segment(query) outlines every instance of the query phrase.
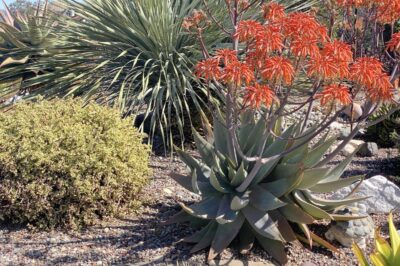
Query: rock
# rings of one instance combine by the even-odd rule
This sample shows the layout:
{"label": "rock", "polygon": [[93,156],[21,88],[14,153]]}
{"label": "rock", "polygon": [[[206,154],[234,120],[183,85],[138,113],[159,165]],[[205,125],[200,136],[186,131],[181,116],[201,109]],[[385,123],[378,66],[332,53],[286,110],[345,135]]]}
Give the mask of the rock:
{"label": "rock", "polygon": [[341,152],[343,156],[349,156],[353,154],[358,148],[358,147],[363,146],[366,144],[364,141],[360,140],[351,140],[343,149]]}
{"label": "rock", "polygon": [[346,107],[346,108],[343,112],[348,118],[353,120],[354,121],[358,120],[362,115],[363,114],[363,110],[360,104],[356,103],[352,103],[354,104],[351,106]]}
{"label": "rock", "polygon": [[[329,126],[331,130],[336,133],[339,140],[342,140],[349,136],[351,132],[351,127],[348,125],[337,122],[334,122]],[[364,134],[364,130],[362,129],[355,135],[358,136]]]}
{"label": "rock", "polygon": [[355,207],[350,207],[336,213],[341,215],[362,216],[366,216],[368,217],[359,219],[346,221],[333,221],[330,228],[325,234],[326,238],[331,241],[336,240],[344,246],[347,247],[351,247],[353,242],[360,246],[360,248],[366,248],[366,239],[373,238],[375,226],[372,218],[363,211]]}
{"label": "rock", "polygon": [[[367,213],[384,213],[386,214],[393,210],[396,212],[400,212],[400,189],[397,185],[390,181],[386,178],[382,176],[375,176],[371,178],[366,180],[362,183],[354,194],[354,197],[371,197],[354,205],[365,207]],[[342,199],[348,195],[356,185],[356,184],[342,189],[336,192],[332,195],[332,199]]]}
{"label": "rock", "polygon": [[362,157],[371,157],[378,154],[379,149],[377,144],[373,142],[370,142],[363,144],[357,154],[358,155]]}

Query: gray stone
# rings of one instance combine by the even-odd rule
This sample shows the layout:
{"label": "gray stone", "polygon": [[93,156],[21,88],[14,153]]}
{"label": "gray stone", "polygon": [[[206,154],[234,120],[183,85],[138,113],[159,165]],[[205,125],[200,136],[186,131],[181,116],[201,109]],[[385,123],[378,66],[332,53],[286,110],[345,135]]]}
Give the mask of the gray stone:
{"label": "gray stone", "polygon": [[[366,180],[360,185],[356,191],[353,196],[356,197],[371,197],[355,204],[357,207],[365,209],[367,213],[384,213],[386,214],[392,211],[396,212],[400,212],[400,189],[397,185],[390,181],[386,178],[382,176],[375,176],[371,178]],[[334,193],[331,198],[334,199],[342,199],[348,195],[356,185],[357,184],[344,188]]]}
{"label": "gray stone", "polygon": [[364,157],[371,157],[378,154],[379,150],[378,146],[376,143],[372,142],[370,142],[363,144],[360,148],[360,149],[357,154],[358,155]]}
{"label": "gray stone", "polygon": [[[366,248],[366,240],[373,237],[375,227],[372,218],[364,212],[358,208],[352,207],[336,212],[342,215],[358,216],[365,217],[360,219],[347,221],[342,221],[332,222],[329,229],[325,234],[326,238],[331,241],[336,240],[341,244],[346,247],[351,247],[352,243],[356,243],[362,248]],[[364,223],[358,223],[355,221],[364,221]]]}

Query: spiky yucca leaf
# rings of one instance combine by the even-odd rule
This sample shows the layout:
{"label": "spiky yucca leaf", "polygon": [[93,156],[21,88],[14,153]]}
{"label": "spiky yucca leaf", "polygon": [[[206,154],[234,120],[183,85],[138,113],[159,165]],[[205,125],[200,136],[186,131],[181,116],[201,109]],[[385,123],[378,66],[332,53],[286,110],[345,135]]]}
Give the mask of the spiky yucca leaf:
{"label": "spiky yucca leaf", "polygon": [[[370,256],[371,261],[374,266],[391,266],[400,265],[400,233],[397,232],[393,221],[393,215],[394,214],[390,213],[388,222],[389,228],[390,244],[381,236],[379,228],[375,232],[375,252],[372,254]],[[352,247],[354,252],[361,266],[369,266],[368,260],[358,245],[354,243]]]}
{"label": "spiky yucca leaf", "polygon": [[[15,81],[21,82],[31,77],[49,70],[42,66],[34,69],[29,66],[32,64],[36,64],[40,58],[49,54],[49,49],[54,46],[57,42],[61,42],[62,38],[55,38],[55,33],[58,29],[57,27],[56,16],[48,11],[48,0],[44,1],[44,5],[40,5],[40,0],[38,3],[36,9],[29,10],[28,13],[22,14],[18,12],[12,13],[7,4],[3,1],[5,8],[5,13],[0,15],[1,19],[0,24],[0,83],[5,84]],[[18,93],[20,86],[7,86],[0,91],[0,101],[10,97]]]}
{"label": "spiky yucca leaf", "polygon": [[[329,244],[310,232],[306,225],[320,219],[333,220],[346,220],[362,217],[355,217],[343,216],[335,214],[335,210],[347,204],[360,200],[352,198],[335,201],[320,199],[312,193],[327,192],[327,186],[331,191],[336,190],[358,181],[363,177],[358,177],[347,179],[339,179],[352,158],[346,160],[334,167],[315,167],[330,147],[324,142],[312,146],[308,143],[302,145],[304,137],[300,136],[299,125],[288,127],[279,137],[269,136],[263,153],[265,157],[282,154],[295,145],[300,145],[300,147],[262,166],[251,183],[244,192],[237,191],[254,167],[254,163],[243,160],[237,153],[238,163],[232,162],[227,156],[227,139],[228,133],[221,117],[216,117],[213,136],[207,137],[208,141],[196,132],[194,134],[197,148],[201,156],[201,161],[182,151],[178,152],[191,171],[191,176],[172,175],[172,178],[187,189],[201,196],[201,201],[188,206],[182,205],[184,211],[170,221],[181,221],[186,212],[187,220],[200,219],[217,227],[213,232],[203,230],[199,231],[191,242],[200,243],[201,249],[211,245],[209,256],[210,261],[227,247],[236,236],[246,236],[241,246],[247,251],[253,244],[255,240],[281,263],[287,262],[284,247],[284,242],[294,242],[297,238],[292,227],[297,224],[304,232],[310,244],[314,240],[329,247]],[[244,123],[239,128],[237,134],[240,147],[245,151],[247,156],[254,156],[264,139],[265,135],[265,121],[261,120],[256,121],[247,115]]]}

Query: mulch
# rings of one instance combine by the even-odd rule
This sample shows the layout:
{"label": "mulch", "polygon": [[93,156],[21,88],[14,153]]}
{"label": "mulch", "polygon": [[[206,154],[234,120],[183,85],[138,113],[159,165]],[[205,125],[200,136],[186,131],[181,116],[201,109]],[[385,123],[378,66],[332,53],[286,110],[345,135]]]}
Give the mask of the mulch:
{"label": "mulch", "polygon": [[[168,176],[171,171],[185,173],[185,165],[178,159],[152,155],[151,162],[154,175],[149,185],[143,190],[142,195],[146,202],[139,212],[128,217],[100,221],[95,225],[80,231],[73,231],[57,230],[49,232],[33,232],[26,228],[4,225],[0,226],[0,265],[147,265],[162,265],[171,264],[175,265],[179,262],[183,262],[187,265],[205,265],[207,254],[206,250],[194,254],[190,254],[191,245],[180,240],[193,232],[187,225],[162,225],[165,221],[180,209],[178,202],[188,203],[196,201],[196,197],[180,187],[172,180]],[[289,255],[289,265],[339,265],[358,265],[350,248],[340,248],[341,254],[335,254],[323,248],[315,248],[311,251],[305,247],[293,246],[288,246],[287,251]],[[370,176],[380,174],[386,176],[394,180],[397,174],[399,162],[397,150],[390,150],[382,149],[377,156],[370,158],[357,157],[344,176],[363,174]],[[218,259],[224,260],[237,259],[259,262],[271,262],[271,257],[257,246],[246,256],[238,254],[233,243],[233,247],[226,250]],[[387,235],[387,215],[373,215],[376,226],[382,227],[383,233]],[[326,229],[326,224],[322,223],[312,226],[314,232],[322,236]],[[400,215],[395,215],[395,223],[400,229]],[[368,246],[368,251],[373,251],[371,242]],[[334,161],[341,161],[343,157],[338,156]]]}

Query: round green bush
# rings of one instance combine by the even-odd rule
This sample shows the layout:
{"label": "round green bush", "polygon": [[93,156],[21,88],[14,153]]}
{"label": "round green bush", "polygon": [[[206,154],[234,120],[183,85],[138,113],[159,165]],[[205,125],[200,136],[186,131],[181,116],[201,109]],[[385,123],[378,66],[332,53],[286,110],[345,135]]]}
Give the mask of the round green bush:
{"label": "round green bush", "polygon": [[147,183],[150,172],[148,165],[150,148],[142,142],[142,135],[133,128],[132,121],[122,120],[116,110],[94,104],[82,108],[83,102],[70,99],[66,100],[43,101],[32,104],[24,103],[16,105],[12,110],[0,114],[0,220],[20,224],[28,224],[40,229],[48,229],[59,227],[75,229],[93,223],[94,219],[110,216],[122,215],[132,211],[140,205],[139,191]]}

